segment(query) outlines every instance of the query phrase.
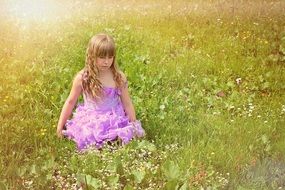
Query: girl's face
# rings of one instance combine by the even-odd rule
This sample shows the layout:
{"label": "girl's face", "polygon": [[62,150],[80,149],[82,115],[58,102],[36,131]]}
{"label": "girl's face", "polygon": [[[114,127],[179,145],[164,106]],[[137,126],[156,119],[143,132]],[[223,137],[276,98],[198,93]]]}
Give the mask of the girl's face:
{"label": "girl's face", "polygon": [[114,57],[112,56],[99,56],[101,57],[97,57],[96,61],[96,65],[100,71],[105,71],[109,69],[113,63]]}

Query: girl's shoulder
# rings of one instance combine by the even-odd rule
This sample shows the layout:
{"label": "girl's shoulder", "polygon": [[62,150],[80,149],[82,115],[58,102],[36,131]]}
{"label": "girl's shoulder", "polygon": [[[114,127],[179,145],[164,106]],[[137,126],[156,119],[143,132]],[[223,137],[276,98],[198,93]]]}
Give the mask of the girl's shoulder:
{"label": "girl's shoulder", "polygon": [[74,82],[81,83],[83,78],[84,72],[83,68],[82,70],[77,73],[74,78]]}
{"label": "girl's shoulder", "polygon": [[84,72],[84,69],[81,70],[76,74],[79,75],[83,76]]}

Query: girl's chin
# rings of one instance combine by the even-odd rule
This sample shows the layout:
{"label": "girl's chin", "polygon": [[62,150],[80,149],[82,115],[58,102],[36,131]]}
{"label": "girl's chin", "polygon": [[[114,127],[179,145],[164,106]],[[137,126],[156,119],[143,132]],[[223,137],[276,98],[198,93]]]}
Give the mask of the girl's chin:
{"label": "girl's chin", "polygon": [[101,67],[100,70],[102,71],[106,71],[110,69],[110,67]]}

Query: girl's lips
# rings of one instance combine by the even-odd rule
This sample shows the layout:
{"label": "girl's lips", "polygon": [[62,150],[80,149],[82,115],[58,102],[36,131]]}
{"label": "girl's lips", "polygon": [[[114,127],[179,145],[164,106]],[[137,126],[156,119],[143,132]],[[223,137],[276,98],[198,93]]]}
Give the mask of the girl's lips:
{"label": "girl's lips", "polygon": [[108,66],[101,66],[101,69],[105,70],[111,68]]}

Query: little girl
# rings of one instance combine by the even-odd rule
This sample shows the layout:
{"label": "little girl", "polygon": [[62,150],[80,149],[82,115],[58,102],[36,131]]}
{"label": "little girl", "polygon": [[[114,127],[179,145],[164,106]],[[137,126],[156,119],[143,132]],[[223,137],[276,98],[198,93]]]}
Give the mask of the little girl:
{"label": "little girl", "polygon": [[[111,36],[104,34],[99,34],[91,38],[88,45],[85,66],[75,77],[73,83],[71,91],[64,105],[58,122],[57,131],[58,138],[65,136],[74,141],[77,145],[78,150],[82,150],[92,146],[98,149],[102,148],[105,143],[109,141],[120,140],[124,144],[128,143],[133,137],[142,137],[145,133],[141,125],[140,121],[136,120],[134,107],[130,98],[128,90],[128,85],[126,77],[118,68],[116,61],[116,53],[114,41]],[[72,119],[68,120],[76,103],[78,98],[83,93],[84,103],[77,106]]]}

